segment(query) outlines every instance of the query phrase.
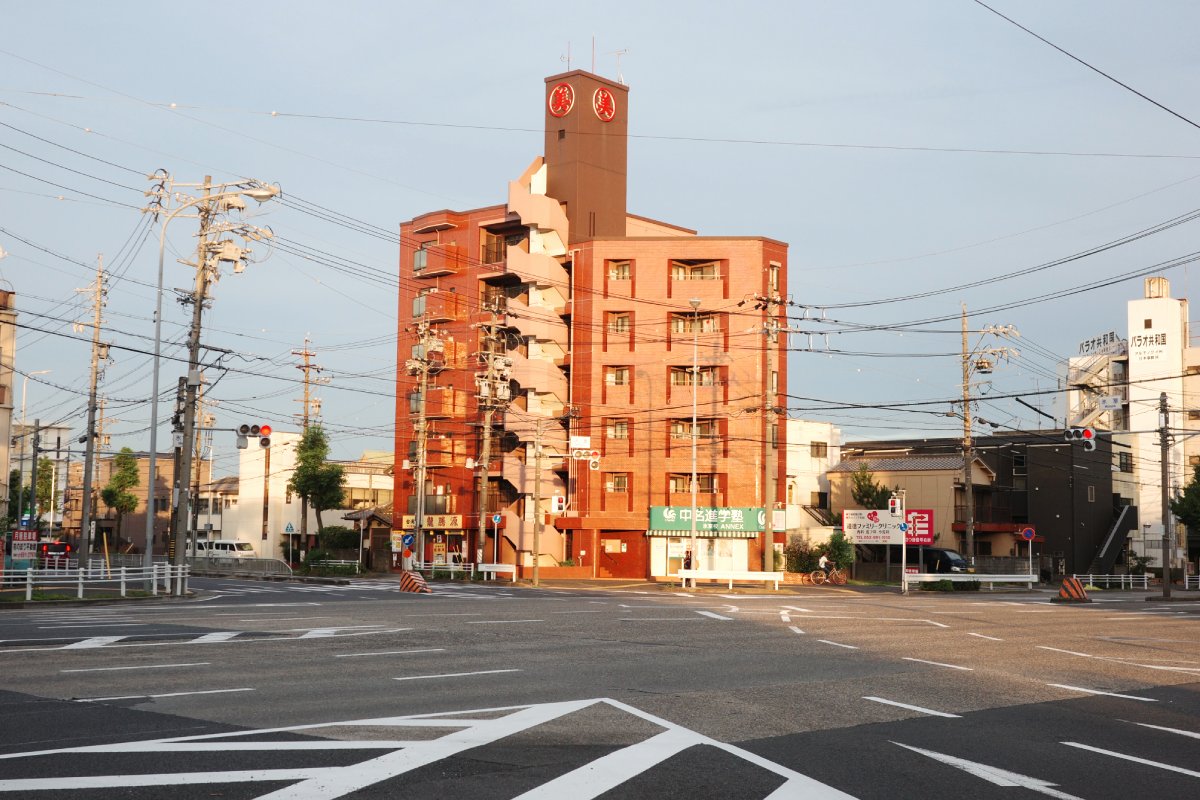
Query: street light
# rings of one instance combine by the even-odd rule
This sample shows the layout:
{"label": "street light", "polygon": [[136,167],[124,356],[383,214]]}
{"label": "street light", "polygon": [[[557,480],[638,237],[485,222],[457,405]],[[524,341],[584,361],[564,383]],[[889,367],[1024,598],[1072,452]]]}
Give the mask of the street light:
{"label": "street light", "polygon": [[[165,235],[169,223],[187,209],[220,200],[245,196],[261,203],[279,195],[279,189],[256,181],[245,181],[235,184],[220,184],[216,187],[223,191],[210,192],[211,182],[207,179],[201,185],[205,193],[183,203],[165,215],[161,226],[157,282],[151,404],[150,437],[145,532],[145,543],[143,563],[146,570],[150,570],[153,562],[152,558],[155,512],[154,506],[155,496],[159,387],[161,351],[161,325],[164,269]],[[203,270],[208,257],[204,250],[204,230],[202,229],[198,251],[198,269]],[[202,306],[204,297],[195,297],[196,306]],[[182,186],[189,184],[171,184]]]}
{"label": "street light", "polygon": [[[25,374],[22,385],[21,424],[23,431],[21,438],[21,453],[19,461],[18,498],[19,505],[23,507],[26,500],[24,489],[25,458],[25,444],[28,434],[26,419],[26,408],[27,386],[31,376],[49,374],[52,370],[47,369],[34,371]],[[17,520],[21,519],[23,508],[18,508]],[[11,486],[10,486],[9,499],[11,503]],[[34,459],[38,455],[34,453]]]}
{"label": "street light", "polygon": [[[693,331],[693,375],[692,386],[693,394],[691,432],[691,525],[690,523],[692,565],[693,569],[698,568],[697,526],[696,524],[698,483],[697,468],[698,423],[697,414],[699,384],[698,349],[699,316],[697,312],[702,300],[698,298],[692,298],[688,301],[693,311],[692,325]],[[693,578],[693,588],[696,583]]]}

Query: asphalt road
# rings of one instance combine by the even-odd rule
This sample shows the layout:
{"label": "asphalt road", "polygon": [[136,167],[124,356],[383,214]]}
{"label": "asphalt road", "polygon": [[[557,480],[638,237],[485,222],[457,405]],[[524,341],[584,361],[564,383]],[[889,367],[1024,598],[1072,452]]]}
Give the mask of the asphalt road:
{"label": "asphalt road", "polygon": [[569,798],[1088,798],[1195,798],[1200,788],[1200,602],[1147,603],[1142,595],[1105,592],[1088,605],[1051,604],[1047,593],[934,595],[825,587],[775,594],[435,585],[431,596],[399,593],[394,580],[357,580],[341,586],[198,579],[196,599],[103,605],[43,607],[0,612],[0,798]]}

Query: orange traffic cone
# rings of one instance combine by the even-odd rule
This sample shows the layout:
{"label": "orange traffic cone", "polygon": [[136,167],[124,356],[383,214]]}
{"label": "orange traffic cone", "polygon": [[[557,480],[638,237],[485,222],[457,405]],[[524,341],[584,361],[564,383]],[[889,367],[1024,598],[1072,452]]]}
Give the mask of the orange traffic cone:
{"label": "orange traffic cone", "polygon": [[1056,598],[1052,598],[1052,602],[1091,602],[1082,584],[1077,578],[1071,577],[1065,577],[1062,582],[1059,594]]}
{"label": "orange traffic cone", "polygon": [[400,580],[400,590],[403,591],[419,593],[432,593],[423,576],[418,573],[406,571],[401,573]]}

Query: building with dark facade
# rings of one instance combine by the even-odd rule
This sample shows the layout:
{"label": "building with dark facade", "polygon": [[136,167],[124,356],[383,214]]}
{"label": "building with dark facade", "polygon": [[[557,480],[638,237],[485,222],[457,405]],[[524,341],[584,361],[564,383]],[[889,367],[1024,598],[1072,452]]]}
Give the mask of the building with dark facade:
{"label": "building with dark facade", "polygon": [[785,337],[768,331],[786,326],[787,245],[765,237],[703,237],[693,230],[629,213],[626,206],[629,88],[587,72],[571,71],[545,80],[545,152],[507,186],[505,203],[465,211],[433,210],[401,224],[394,542],[426,561],[496,561],[597,577],[657,577],[675,573],[691,540],[693,463],[695,467],[699,566],[760,568],[782,544],[782,511],[776,535],[770,518],[785,498]]}

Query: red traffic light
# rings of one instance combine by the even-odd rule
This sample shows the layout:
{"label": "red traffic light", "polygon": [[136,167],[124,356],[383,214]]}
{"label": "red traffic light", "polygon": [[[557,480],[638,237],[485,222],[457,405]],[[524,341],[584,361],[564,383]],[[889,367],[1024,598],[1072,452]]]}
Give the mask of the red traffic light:
{"label": "red traffic light", "polygon": [[272,430],[271,426],[267,425],[261,425],[258,432],[260,436],[267,437],[271,436]]}
{"label": "red traffic light", "polygon": [[1095,436],[1095,431],[1091,428],[1082,428],[1080,436],[1085,440],[1092,440]]}

